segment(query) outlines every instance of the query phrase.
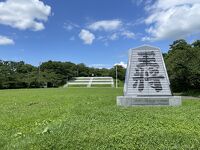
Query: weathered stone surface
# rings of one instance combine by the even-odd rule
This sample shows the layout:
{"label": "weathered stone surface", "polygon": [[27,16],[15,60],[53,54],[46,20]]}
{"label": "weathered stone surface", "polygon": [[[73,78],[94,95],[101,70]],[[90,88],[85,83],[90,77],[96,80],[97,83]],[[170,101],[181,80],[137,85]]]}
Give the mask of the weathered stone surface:
{"label": "weathered stone surface", "polygon": [[169,79],[168,76],[163,58],[161,50],[159,48],[150,46],[142,46],[130,50],[129,55],[128,67],[127,68],[124,89],[124,96],[117,97],[117,105],[126,106],[146,106],[144,105],[151,106],[177,106],[181,105],[181,97],[173,96],[172,96],[171,92]]}
{"label": "weathered stone surface", "polygon": [[124,107],[133,106],[180,106],[182,104],[181,97],[179,96],[163,97],[149,97],[151,98],[143,97],[139,97],[123,96],[118,96],[117,99],[117,105],[120,106],[126,106]]}

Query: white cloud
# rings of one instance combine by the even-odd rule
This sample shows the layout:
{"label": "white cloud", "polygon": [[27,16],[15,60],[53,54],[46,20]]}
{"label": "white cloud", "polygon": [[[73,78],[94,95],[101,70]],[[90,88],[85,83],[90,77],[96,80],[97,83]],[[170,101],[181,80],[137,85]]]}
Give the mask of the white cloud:
{"label": "white cloud", "polygon": [[142,4],[143,3],[145,4],[143,5],[147,5],[151,3],[152,3],[153,0],[131,0],[132,3],[137,5],[138,6]]}
{"label": "white cloud", "polygon": [[119,65],[125,68],[127,68],[127,64],[124,62],[122,61],[119,63],[114,64],[114,66]]}
{"label": "white cloud", "polygon": [[[82,27],[78,25],[74,24],[71,23],[73,22],[68,21],[68,23],[64,23],[66,30],[78,29],[82,28],[81,32],[79,33],[79,37],[83,40],[85,44],[92,44],[94,40],[95,39],[96,39],[103,42],[105,46],[108,46],[110,40],[111,41],[117,40],[122,38],[127,39],[133,39],[135,38],[135,34],[129,30],[131,25],[130,24],[130,23],[123,22],[119,19],[115,19],[113,20],[103,20],[91,23],[85,27]],[[91,32],[92,30],[92,34]]]}
{"label": "white cloud", "polygon": [[116,20],[103,20],[95,22],[89,25],[88,28],[92,30],[101,30],[110,31],[118,29],[122,26],[122,21],[120,20],[114,19]]}
{"label": "white cloud", "polygon": [[64,28],[69,31],[71,31],[73,28],[73,26],[71,25],[65,25]]}
{"label": "white cloud", "polygon": [[136,36],[135,35],[133,32],[126,30],[122,31],[119,31],[112,34],[110,34],[112,35],[108,37],[108,39],[113,41],[119,39],[121,37],[123,37],[127,39],[132,39]]}
{"label": "white cloud", "polygon": [[131,0],[132,3],[137,5],[138,7],[141,3],[142,5],[143,0]]}
{"label": "white cloud", "polygon": [[0,36],[0,45],[13,45],[14,43],[13,39],[11,39],[5,36]]}
{"label": "white cloud", "polygon": [[[118,39],[122,37],[126,39],[132,39],[136,36],[135,35],[133,32],[129,31],[130,26],[132,26],[132,23],[125,23],[123,22],[119,19],[115,19],[113,20],[103,20],[94,22],[88,25],[88,28],[91,30],[96,31],[100,31],[101,35],[96,39],[103,41],[104,43],[108,43],[109,40],[113,41]],[[104,35],[101,34],[104,32]],[[100,32],[95,33],[97,34]]]}
{"label": "white cloud", "polygon": [[113,67],[112,66],[107,64],[92,64],[88,66],[90,67],[99,68],[100,69],[105,68],[109,69]]}
{"label": "white cloud", "polygon": [[109,38],[111,40],[117,40],[119,37],[117,33],[113,33]]}
{"label": "white cloud", "polygon": [[90,44],[88,45],[92,44],[94,39],[95,39],[95,35],[89,31],[84,29],[83,28],[79,34],[80,39],[82,39],[85,45],[86,44]]}
{"label": "white cloud", "polygon": [[172,0],[174,1],[170,0],[157,0],[151,8],[154,9],[154,8],[159,9],[159,8],[164,9],[169,9],[173,7],[188,5],[192,5],[198,3],[200,3],[200,1],[198,0]]}
{"label": "white cloud", "polygon": [[0,24],[6,25],[23,30],[27,29],[31,29],[35,31],[41,30],[45,28],[43,22],[48,20],[48,16],[50,15],[51,11],[51,7],[47,5],[45,5],[42,1],[38,0],[7,0],[3,2],[0,2]]}
{"label": "white cloud", "polygon": [[131,39],[132,39],[136,36],[135,35],[133,32],[129,31],[124,31],[120,34],[126,38]]}
{"label": "white cloud", "polygon": [[185,0],[157,0],[153,5],[146,7],[146,9],[150,14],[148,18],[146,18],[145,23],[150,27],[146,30],[149,35],[149,36],[144,37],[143,40],[156,40],[182,38],[200,32],[200,20],[199,22],[200,14],[200,1],[198,0],[189,0],[191,1]]}
{"label": "white cloud", "polygon": [[153,39],[151,37],[145,36],[146,37],[142,37],[142,41],[151,41]]}
{"label": "white cloud", "polygon": [[70,21],[66,21],[68,22],[65,22],[63,27],[65,27],[63,28],[69,31],[73,30],[74,28],[78,28],[79,30],[80,26]]}

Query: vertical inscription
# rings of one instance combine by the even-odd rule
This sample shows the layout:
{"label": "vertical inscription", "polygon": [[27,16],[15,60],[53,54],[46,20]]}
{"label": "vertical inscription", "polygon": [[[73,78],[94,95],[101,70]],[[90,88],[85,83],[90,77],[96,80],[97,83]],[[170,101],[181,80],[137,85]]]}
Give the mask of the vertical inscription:
{"label": "vertical inscription", "polygon": [[139,52],[137,53],[139,57],[138,58],[138,62],[140,62],[136,65],[135,72],[133,77],[134,85],[133,83],[133,88],[138,88],[138,91],[141,92],[145,89],[144,84],[146,81],[150,86],[151,88],[155,89],[156,92],[158,92],[162,91],[162,85],[160,81],[160,80],[165,78],[163,77],[165,76],[159,75],[159,65],[157,62],[156,64],[155,53],[154,51],[150,51],[148,52]]}

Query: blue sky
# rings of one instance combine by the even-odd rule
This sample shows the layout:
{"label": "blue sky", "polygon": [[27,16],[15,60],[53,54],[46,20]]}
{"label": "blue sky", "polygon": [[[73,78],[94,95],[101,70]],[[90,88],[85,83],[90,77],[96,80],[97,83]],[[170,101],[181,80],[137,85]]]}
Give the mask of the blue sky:
{"label": "blue sky", "polygon": [[175,39],[184,38],[189,42],[199,39],[200,24],[197,18],[200,17],[200,2],[197,0],[173,0],[114,0],[46,0],[42,1],[36,0],[0,0],[0,59],[5,60],[13,60],[18,61],[22,60],[33,65],[37,65],[41,62],[50,60],[69,61],[76,63],[84,63],[89,66],[100,67],[111,67],[116,63],[127,63],[128,49],[144,44],[148,44],[160,47],[164,53],[169,49],[169,46]]}

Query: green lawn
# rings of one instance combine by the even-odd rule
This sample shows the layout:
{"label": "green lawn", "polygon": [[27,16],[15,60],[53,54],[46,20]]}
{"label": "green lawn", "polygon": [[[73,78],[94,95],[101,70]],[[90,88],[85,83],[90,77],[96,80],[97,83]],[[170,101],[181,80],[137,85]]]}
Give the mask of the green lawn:
{"label": "green lawn", "polygon": [[111,88],[74,88],[64,89],[60,88],[58,89],[46,89],[24,90],[6,90],[0,91],[0,149],[14,149],[18,150],[25,149],[82,149],[86,150],[105,149],[187,149],[198,149],[200,146],[200,101],[196,100],[185,100],[182,107],[140,107],[124,108],[116,106],[116,95],[122,95],[122,88],[117,89]]}

